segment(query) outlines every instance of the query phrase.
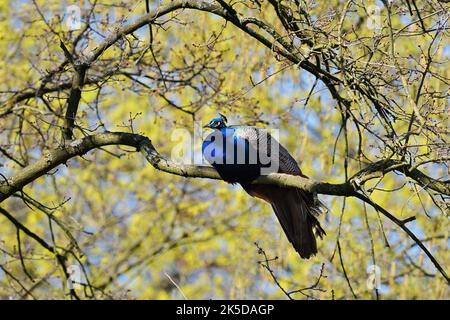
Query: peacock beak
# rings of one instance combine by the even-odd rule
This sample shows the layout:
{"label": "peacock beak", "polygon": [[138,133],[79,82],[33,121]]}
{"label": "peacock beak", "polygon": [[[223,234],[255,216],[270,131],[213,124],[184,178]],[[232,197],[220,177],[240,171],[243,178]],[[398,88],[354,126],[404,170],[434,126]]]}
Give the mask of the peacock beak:
{"label": "peacock beak", "polygon": [[211,128],[211,125],[208,123],[207,125],[203,126],[203,128]]}

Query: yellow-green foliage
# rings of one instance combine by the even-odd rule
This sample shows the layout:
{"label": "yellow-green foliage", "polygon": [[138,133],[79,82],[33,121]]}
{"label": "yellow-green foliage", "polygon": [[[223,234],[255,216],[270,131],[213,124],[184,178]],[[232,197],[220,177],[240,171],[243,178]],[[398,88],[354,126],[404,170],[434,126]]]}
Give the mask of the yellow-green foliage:
{"label": "yellow-green foliage", "polygon": [[[279,257],[270,264],[281,285],[290,291],[314,284],[324,263],[323,277],[319,286],[322,290],[306,291],[317,299],[348,299],[353,297],[348,282],[358,298],[371,299],[375,296],[367,287],[367,267],[375,263],[381,268],[381,298],[449,299],[448,285],[424,255],[400,229],[375,211],[353,199],[346,199],[343,213],[343,197],[320,196],[330,211],[319,219],[328,235],[319,243],[319,255],[309,260],[301,260],[289,244],[269,204],[250,197],[239,187],[216,181],[183,178],[157,171],[146,163],[141,154],[127,147],[106,147],[70,161],[24,188],[25,193],[53,210],[48,210],[64,227],[52,222],[53,240],[46,213],[14,196],[1,204],[27,227],[63,252],[69,249],[76,253],[86,270],[96,298],[171,299],[185,296],[189,299],[229,298],[234,299],[286,298],[267,271],[257,263],[263,259],[254,243],[258,243],[270,258]],[[155,53],[163,70],[178,70],[185,77],[205,62],[212,69],[193,80],[196,86],[212,86],[200,93],[189,86],[171,86],[166,96],[186,111],[170,106],[162,96],[164,84],[153,82],[150,88],[140,86],[121,73],[111,76],[98,95],[97,85],[85,85],[76,121],[81,128],[93,130],[130,131],[147,135],[161,154],[170,155],[175,143],[170,134],[181,127],[193,132],[194,120],[207,121],[219,111],[226,114],[232,123],[249,123],[280,130],[280,140],[300,163],[303,172],[314,179],[335,182],[344,182],[345,141],[342,133],[336,142],[342,119],[336,104],[323,87],[304,104],[315,78],[295,66],[287,67],[286,61],[278,61],[274,53],[232,25],[211,14],[185,10],[162,28],[153,27]],[[39,87],[43,76],[65,60],[58,41],[63,40],[71,51],[76,32],[69,34],[61,21],[65,6],[56,1],[35,1],[49,24],[44,23],[32,2],[0,2],[0,77],[1,103],[12,96],[6,92]],[[52,114],[40,99],[28,99],[17,104],[12,115],[0,118],[1,142],[11,154],[31,163],[59,145],[68,90],[62,90],[43,96],[59,117]],[[407,180],[392,173],[385,176],[371,198],[401,219],[416,215],[413,231],[421,238],[445,268],[450,264],[448,245],[448,218],[438,212],[428,194],[409,183],[393,193],[379,190],[399,188]],[[63,276],[54,256],[22,233],[22,249],[27,270],[39,284],[29,282],[18,258],[16,228],[0,215],[0,263],[30,288],[36,298],[67,298]],[[120,44],[105,51],[89,77],[99,76],[105,68],[116,67],[126,72],[136,72],[139,53],[125,55],[135,38],[129,34]],[[144,2],[128,7],[111,7],[109,1],[98,1],[96,12],[98,32],[105,36],[120,26],[120,16],[129,15],[125,25],[145,12]],[[361,169],[357,156],[358,138],[356,128],[348,124],[349,175]],[[419,44],[427,46],[429,38],[399,38],[395,49],[405,55],[419,55]],[[0,269],[0,298],[22,296],[25,292]],[[324,16],[332,8],[342,11],[343,1],[317,1],[311,9],[311,15]],[[362,143],[366,155],[373,161],[385,156],[372,139],[364,137]],[[142,74],[159,77],[151,52],[147,51],[141,59],[146,65]],[[22,168],[16,163],[1,156],[0,173],[9,176]],[[282,29],[274,12],[265,1],[259,17]],[[97,46],[102,36],[93,34],[82,50],[87,54]],[[142,41],[137,46],[142,50],[148,43],[148,29],[144,27],[134,35]],[[361,10],[361,6],[350,13],[343,27],[350,28]],[[335,34],[339,17],[335,15],[324,31]],[[427,82],[429,90],[442,90],[442,84],[435,79]],[[71,67],[67,66],[61,82],[71,81]],[[365,51],[361,45],[350,52],[355,59]],[[358,37],[372,37],[372,31],[362,27]],[[430,172],[434,177],[449,176],[441,168]],[[235,9],[245,13],[250,10],[241,2]],[[408,130],[404,122],[395,126],[400,133]],[[78,264],[73,255],[67,254],[68,264]],[[404,23],[394,18],[393,25],[399,29]],[[354,100],[351,109],[356,110],[361,106]],[[96,108],[105,127],[99,126]],[[82,131],[76,128],[75,137],[83,137]],[[337,250],[338,232],[342,261]],[[437,58],[444,57],[444,50],[438,50]],[[414,143],[426,143],[419,135]],[[87,299],[81,288],[78,295]],[[300,292],[294,298],[306,298]],[[251,86],[266,77],[267,81]],[[282,72],[269,76],[284,67]]]}

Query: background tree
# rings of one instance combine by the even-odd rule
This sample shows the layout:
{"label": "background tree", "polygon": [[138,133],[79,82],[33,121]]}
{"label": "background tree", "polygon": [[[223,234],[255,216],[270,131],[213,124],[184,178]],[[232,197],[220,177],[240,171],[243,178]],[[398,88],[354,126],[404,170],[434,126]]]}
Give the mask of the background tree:
{"label": "background tree", "polygon": [[[0,297],[32,298],[284,298],[345,299],[354,298],[449,298],[448,284],[449,176],[448,114],[449,90],[449,4],[439,0],[350,1],[130,1],[119,3],[92,0],[76,2],[81,14],[79,27],[65,4],[58,1],[0,2],[0,93]],[[209,120],[220,111],[233,122],[280,129],[280,140],[301,163],[302,171],[315,180],[309,181],[274,175],[257,182],[293,185],[317,192],[330,211],[321,219],[328,235],[319,245],[319,254],[311,260],[301,261],[285,238],[268,205],[245,194],[240,188],[198,177],[218,178],[213,169],[168,162],[158,153],[170,155],[176,143],[169,134],[182,127],[193,134],[195,120]],[[69,285],[66,279],[80,271],[79,284]],[[380,277],[375,289],[370,283]]]}

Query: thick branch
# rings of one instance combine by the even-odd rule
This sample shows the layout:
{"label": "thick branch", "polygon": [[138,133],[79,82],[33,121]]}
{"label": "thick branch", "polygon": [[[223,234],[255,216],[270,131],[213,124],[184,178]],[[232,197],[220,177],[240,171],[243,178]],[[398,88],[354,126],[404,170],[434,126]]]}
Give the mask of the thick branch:
{"label": "thick branch", "polygon": [[[333,184],[325,182],[320,182],[298,176],[278,173],[274,173],[264,176],[262,176],[254,181],[255,184],[274,184],[287,187],[295,187],[310,192],[314,192],[319,194],[323,194],[341,196],[350,196],[354,190],[351,183]],[[215,169],[209,166],[188,165],[175,163],[170,160],[165,158],[159,154],[152,144],[142,144],[141,151],[147,159],[156,169],[173,174],[186,177],[205,178],[221,180],[222,179]]]}
{"label": "thick branch", "polygon": [[[108,145],[125,145],[134,147],[141,150],[149,162],[157,169],[169,173],[181,176],[188,177],[207,178],[221,180],[221,178],[215,169],[209,166],[204,166],[188,165],[175,163],[165,158],[159,154],[147,137],[136,134],[116,132],[108,132],[89,136],[76,140],[67,145],[59,148],[44,155],[44,157],[35,163],[24,168],[18,173],[0,185],[0,202],[1,202],[33,181],[44,175],[57,166],[66,162],[71,158],[82,155],[93,149]],[[343,196],[351,195],[353,188],[350,183],[336,184],[332,184],[324,182],[318,182],[305,178],[283,174],[271,174],[258,179],[253,183],[266,184],[276,184],[282,186],[290,186],[300,188],[307,191],[323,194]]]}
{"label": "thick branch", "polygon": [[[160,155],[147,137],[136,134],[116,132],[107,132],[85,137],[48,153],[39,161],[23,169],[18,173],[0,185],[0,202],[4,200],[31,182],[73,157],[82,155],[93,149],[108,145],[125,145],[134,147],[142,151],[147,160],[157,169],[169,173],[186,177],[215,179],[220,180],[221,178],[215,169],[209,166],[201,166],[175,163]],[[306,191],[321,194],[340,196],[352,196],[364,182],[368,181],[374,172],[386,173],[395,170],[402,172],[419,182],[427,183],[429,187],[444,194],[448,194],[448,186],[443,182],[430,178],[416,169],[410,171],[406,169],[406,164],[392,160],[387,160],[375,163],[357,173],[346,183],[335,184],[315,181],[311,179],[284,174],[272,174],[258,178],[254,183],[261,184],[273,184],[284,186],[296,187]]]}
{"label": "thick branch", "polygon": [[64,137],[69,140],[72,139],[75,119],[81,97],[81,91],[84,84],[86,70],[87,68],[85,65],[75,66],[75,71],[72,82],[72,85],[67,103],[67,107],[65,117],[64,133]]}
{"label": "thick branch", "polygon": [[67,101],[67,106],[66,113],[65,117],[64,134],[65,139],[71,140],[73,136],[73,131],[75,119],[81,97],[81,90],[84,85],[86,72],[88,68],[88,64],[76,62],[67,48],[61,40],[60,45],[67,59],[73,66],[75,72],[72,79],[72,84],[68,100]]}
{"label": "thick branch", "polygon": [[71,158],[82,155],[93,149],[108,145],[126,145],[138,147],[143,139],[149,139],[140,135],[125,133],[102,133],[85,137],[85,138],[72,141],[69,145],[64,146],[45,154],[39,161],[24,168],[15,175],[0,184],[0,202],[6,199],[10,196],[38,178],[44,175],[57,166],[66,162]]}

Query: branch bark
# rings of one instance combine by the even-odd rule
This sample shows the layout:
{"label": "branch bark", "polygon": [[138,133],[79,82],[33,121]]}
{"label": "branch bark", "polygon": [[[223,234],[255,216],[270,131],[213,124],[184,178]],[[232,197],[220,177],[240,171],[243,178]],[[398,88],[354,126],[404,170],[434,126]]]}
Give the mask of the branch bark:
{"label": "branch bark", "polygon": [[86,72],[89,66],[85,63],[81,63],[75,60],[67,48],[61,40],[60,45],[67,59],[72,65],[74,69],[74,74],[72,80],[72,84],[68,100],[67,101],[67,107],[65,117],[65,122],[63,134],[65,139],[71,140],[73,136],[73,130],[75,122],[75,119],[81,97],[81,91],[84,85]]}
{"label": "branch bark", "polygon": [[24,187],[38,178],[46,174],[51,170],[61,164],[65,163],[70,159],[74,157],[83,155],[93,149],[108,145],[125,145],[138,147],[143,139],[149,140],[145,137],[139,135],[127,133],[115,133],[109,132],[88,136],[82,139],[78,139],[73,141],[69,144],[58,148],[45,154],[39,161],[24,168],[20,172],[0,183],[0,203]]}
{"label": "branch bark", "polygon": [[72,84],[68,100],[67,101],[67,107],[65,116],[64,135],[64,139],[71,140],[73,136],[73,130],[75,123],[75,119],[81,97],[81,91],[85,81],[85,76],[87,68],[85,65],[75,65],[75,72],[72,80]]}
{"label": "branch bark", "polygon": [[[134,147],[142,152],[151,165],[157,169],[168,173],[185,177],[198,178],[205,178],[221,180],[221,178],[215,169],[209,166],[183,164],[175,163],[159,154],[149,138],[138,134],[119,132],[104,132],[73,141],[69,144],[47,153],[39,161],[24,168],[15,175],[0,183],[0,203],[36,179],[44,175],[57,166],[64,163],[71,158],[82,155],[96,148],[109,145],[124,145]],[[395,170],[400,172],[413,179],[421,185],[432,189],[446,195],[450,195],[449,185],[444,181],[440,181],[429,177],[416,168],[412,169],[407,163],[394,160],[382,160],[368,166],[354,175],[347,182],[334,184],[332,183],[316,181],[298,176],[276,173],[261,177],[255,180],[255,184],[275,184],[281,186],[295,187],[310,192],[321,194],[339,196],[353,196],[366,181],[379,176],[375,173],[385,174]]]}
{"label": "branch bark", "polygon": [[[122,132],[107,132],[98,134],[91,135],[81,139],[74,140],[69,144],[58,148],[45,154],[39,161],[24,168],[20,172],[0,183],[0,203],[38,178],[46,174],[59,165],[65,163],[70,159],[74,157],[83,155],[92,150],[103,146],[112,145],[123,145],[130,146],[142,151],[143,154],[153,167],[164,172],[185,177],[198,178],[205,178],[221,180],[221,178],[215,169],[209,166],[200,166],[175,163],[160,155],[152,144],[150,139],[142,135]],[[354,189],[350,182],[339,184],[333,184],[325,182],[319,182],[306,178],[284,174],[272,174],[258,178],[254,183],[263,184],[277,184],[281,186],[288,186],[300,188],[307,191],[322,194],[341,196],[349,196]]]}

